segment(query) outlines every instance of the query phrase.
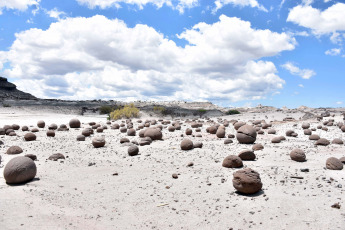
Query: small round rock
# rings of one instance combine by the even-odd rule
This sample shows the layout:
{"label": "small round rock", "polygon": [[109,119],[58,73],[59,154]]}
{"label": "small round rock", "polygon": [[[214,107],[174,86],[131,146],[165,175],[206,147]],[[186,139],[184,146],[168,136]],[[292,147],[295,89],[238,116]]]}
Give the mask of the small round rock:
{"label": "small round rock", "polygon": [[189,150],[193,149],[193,145],[194,146],[192,141],[189,139],[185,139],[181,142],[180,146],[182,151],[183,150]]}
{"label": "small round rock", "polygon": [[343,163],[338,159],[334,157],[331,157],[326,160],[326,168],[332,170],[342,170],[343,168]]}
{"label": "small round rock", "polygon": [[246,194],[253,194],[259,192],[262,188],[262,184],[261,179],[259,173],[250,168],[246,168],[241,170],[236,171],[233,175],[233,185],[235,189],[239,192]]}
{"label": "small round rock", "polygon": [[139,150],[138,146],[134,145],[130,145],[132,146],[129,146],[128,150],[128,154],[129,156],[133,156],[138,155],[139,151]]}
{"label": "small round rock", "polygon": [[291,151],[290,156],[291,159],[298,162],[302,162],[306,161],[306,156],[304,151],[300,149],[295,149]]}
{"label": "small round rock", "polygon": [[243,163],[241,158],[235,155],[230,155],[226,157],[225,157],[223,161],[222,166],[226,168],[239,168],[243,167]]}
{"label": "small round rock", "polygon": [[25,141],[32,141],[36,140],[36,135],[33,133],[26,133],[24,136]]}
{"label": "small round rock", "polygon": [[102,137],[94,137],[92,140],[92,145],[96,148],[104,147],[105,145],[105,139]]}

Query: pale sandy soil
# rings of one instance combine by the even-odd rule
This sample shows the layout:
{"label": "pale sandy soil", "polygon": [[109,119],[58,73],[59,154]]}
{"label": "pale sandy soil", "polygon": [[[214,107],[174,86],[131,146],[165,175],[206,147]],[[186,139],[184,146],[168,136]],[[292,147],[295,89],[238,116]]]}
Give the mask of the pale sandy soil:
{"label": "pale sandy soil", "polygon": [[[24,185],[16,186],[7,185],[3,177],[3,166],[0,170],[0,229],[231,229],[345,229],[345,169],[338,171],[325,170],[325,160],[332,156],[339,158],[345,155],[345,146],[332,144],[326,147],[315,147],[301,129],[301,121],[295,122],[274,122],[273,126],[277,131],[276,135],[258,135],[256,143],[264,144],[265,150],[255,152],[258,160],[244,162],[245,167],[249,167],[259,172],[263,183],[263,191],[255,195],[247,196],[236,193],[232,183],[233,173],[237,169],[228,169],[221,166],[223,159],[229,154],[238,154],[241,150],[253,146],[239,144],[235,139],[233,144],[224,145],[223,140],[206,133],[207,123],[202,128],[202,138],[190,137],[191,141],[203,141],[203,148],[186,151],[180,151],[181,134],[191,125],[184,124],[181,131],[170,133],[164,128],[163,133],[163,141],[155,141],[149,146],[140,146],[140,156],[128,157],[127,147],[119,143],[120,138],[127,136],[116,130],[108,129],[98,136],[105,136],[106,144],[104,148],[95,149],[91,144],[91,138],[87,137],[85,142],[77,142],[76,137],[82,130],[71,129],[67,132],[57,132],[54,138],[46,137],[46,127],[37,134],[37,140],[32,142],[24,142],[22,130],[17,132],[18,137],[0,136],[0,140],[5,143],[0,150],[4,166],[13,157],[5,154],[6,150],[13,145],[21,146],[25,152],[19,155],[31,153],[38,155],[36,163],[38,170],[35,180]],[[38,120],[45,120],[47,124],[68,124],[70,119],[76,117],[82,121],[84,127],[89,127],[88,122],[93,121],[105,124],[106,120],[105,116],[92,115],[86,116],[66,115],[52,111],[44,111],[28,109],[2,108],[0,112],[0,127],[6,124],[35,125]],[[243,121],[264,119],[268,122],[276,120],[281,121],[284,117],[292,116],[298,119],[303,113],[287,114],[276,112],[267,114],[248,114],[223,117],[229,120],[238,119]],[[332,141],[336,136],[345,140],[345,135],[337,126],[331,126],[327,132],[320,130],[313,132]],[[291,161],[289,155],[290,151],[297,147],[304,149],[307,155],[307,161],[302,163]],[[279,144],[273,144],[269,141],[275,136],[285,135],[286,129],[293,129],[300,135],[296,138],[288,137],[286,141]],[[59,152],[69,157],[64,160],[56,162],[46,160],[51,154]],[[225,129],[227,134],[236,133],[232,125]],[[341,209],[330,208],[332,204],[340,202]],[[311,127],[316,127],[319,123],[311,119]],[[179,179],[172,179],[172,173],[179,173]],[[300,172],[301,168],[308,168],[311,172]],[[293,179],[289,176],[301,176],[305,179]],[[195,166],[187,167],[188,162],[193,162]],[[128,138],[132,140],[139,140],[138,136]],[[341,120],[341,116],[336,116],[335,120]],[[112,175],[117,172],[117,176]]]}

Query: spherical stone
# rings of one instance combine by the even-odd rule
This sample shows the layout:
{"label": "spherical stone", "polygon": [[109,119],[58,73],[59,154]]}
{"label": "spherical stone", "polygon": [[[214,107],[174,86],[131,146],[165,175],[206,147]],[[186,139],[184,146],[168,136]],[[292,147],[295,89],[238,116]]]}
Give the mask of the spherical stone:
{"label": "spherical stone", "polygon": [[14,128],[10,125],[4,125],[3,128],[5,131],[9,129],[13,129]]}
{"label": "spherical stone", "polygon": [[12,155],[17,154],[19,154],[23,152],[22,148],[18,146],[11,146],[6,152],[6,154]]}
{"label": "spherical stone", "polygon": [[279,136],[279,137],[281,140],[282,141],[286,140],[287,139],[283,136]]}
{"label": "spherical stone", "polygon": [[102,133],[103,132],[103,128],[102,127],[98,127],[96,130],[97,133]]}
{"label": "spherical stone", "polygon": [[6,135],[8,135],[13,132],[15,131],[12,129],[8,129],[4,132],[6,132]]}
{"label": "spherical stone", "polygon": [[54,123],[50,125],[49,125],[48,129],[51,130],[56,130],[57,129],[57,125]]}
{"label": "spherical stone", "polygon": [[228,168],[239,168],[243,167],[243,163],[240,157],[239,157],[235,155],[230,155],[226,157],[225,157],[223,161],[222,166]]}
{"label": "spherical stone", "polygon": [[96,122],[89,122],[88,124],[91,126],[96,124]]}
{"label": "spherical stone", "polygon": [[139,148],[135,145],[131,145],[130,147],[129,145],[128,152],[129,156],[133,156],[138,155],[139,151]]}
{"label": "spherical stone", "polygon": [[324,131],[328,131],[328,128],[326,127],[322,127],[323,132]]}
{"label": "spherical stone", "polygon": [[224,144],[229,144],[233,143],[233,140],[228,138],[229,139],[225,139],[224,142]]}
{"label": "spherical stone", "polygon": [[1,128],[0,129],[0,135],[5,135],[6,133],[5,129]]}
{"label": "spherical stone", "polygon": [[242,150],[239,154],[238,156],[240,157],[242,161],[254,161],[256,157],[256,156],[252,150],[246,149],[247,150]]}
{"label": "spherical stone", "polygon": [[264,131],[263,130],[259,130],[258,133],[258,134],[263,135],[264,133]]}
{"label": "spherical stone", "polygon": [[8,136],[16,136],[16,133],[14,131],[10,133],[9,132]]}
{"label": "spherical stone", "polygon": [[67,125],[65,124],[61,124],[59,128],[66,129],[67,127]]}
{"label": "spherical stone", "polygon": [[233,134],[228,134],[228,138],[235,138],[235,135]]}
{"label": "spherical stone", "polygon": [[304,151],[300,149],[295,149],[290,152],[290,156],[291,160],[297,161],[298,162],[302,162],[306,161],[306,156]]}
{"label": "spherical stone", "polygon": [[308,123],[304,123],[306,122],[302,123],[302,129],[309,129],[310,128],[310,124]]}
{"label": "spherical stone", "polygon": [[83,135],[78,135],[77,137],[77,141],[85,141],[85,136]]}
{"label": "spherical stone", "polygon": [[279,136],[277,137],[272,138],[271,143],[280,143],[281,142],[281,138]]}
{"label": "spherical stone", "polygon": [[177,130],[181,130],[181,126],[180,125],[176,125],[175,128]]}
{"label": "spherical stone", "polygon": [[105,145],[105,139],[102,137],[94,137],[92,140],[92,145],[96,148],[104,147]]}
{"label": "spherical stone", "polygon": [[120,139],[120,143],[122,144],[123,143],[129,143],[130,141],[128,138],[124,137]]}
{"label": "spherical stone", "polygon": [[236,122],[234,125],[235,130],[239,130],[239,128],[247,124],[244,122],[238,121],[240,122]]}
{"label": "spherical stone", "polygon": [[202,148],[203,147],[203,143],[201,142],[196,142],[194,143],[193,144],[193,148]]}
{"label": "spherical stone", "polygon": [[29,158],[33,160],[33,161],[37,160],[37,156],[33,154],[28,154],[24,155],[24,156]]}
{"label": "spherical stone", "polygon": [[276,134],[276,130],[274,129],[270,129],[266,132],[269,134]]}
{"label": "spherical stone", "polygon": [[195,137],[202,137],[202,135],[200,134],[196,134]]}
{"label": "spherical stone", "polygon": [[186,135],[192,135],[192,129],[188,128],[187,128],[185,132]]}
{"label": "spherical stone", "polygon": [[326,160],[326,168],[332,170],[342,170],[343,168],[343,163],[338,159],[334,157],[331,157]]}
{"label": "spherical stone", "polygon": [[189,150],[193,149],[193,142],[189,139],[185,139],[181,142],[180,146],[182,151],[183,150]]}
{"label": "spherical stone", "polygon": [[115,123],[117,124],[113,124],[111,127],[111,129],[119,129],[120,128],[119,124]]}
{"label": "spherical stone", "polygon": [[5,167],[3,174],[5,179],[8,184],[16,184],[23,183],[27,182],[31,180],[36,176],[37,170],[36,166],[33,160],[27,157],[22,156],[18,156],[10,160]]}
{"label": "spherical stone", "polygon": [[225,136],[225,129],[221,128],[218,128],[217,133],[216,131],[216,136],[219,138],[224,138]]}
{"label": "spherical stone", "polygon": [[65,156],[63,154],[59,153],[54,153],[56,154],[52,154],[48,159],[48,160],[57,161],[59,159],[65,159]]}
{"label": "spherical stone", "polygon": [[121,127],[120,130],[121,133],[126,133],[127,132],[127,128],[125,127]]}
{"label": "spherical stone", "polygon": [[145,137],[141,139],[139,143],[140,146],[150,145],[152,143],[152,139],[149,137]]}
{"label": "spherical stone", "polygon": [[215,126],[210,126],[212,127],[208,127],[207,131],[211,134],[216,134],[217,130],[217,127]]}
{"label": "spherical stone", "polygon": [[153,140],[161,140],[162,138],[162,134],[161,130],[154,128],[149,128],[147,129],[146,129],[144,133],[144,137],[149,137]]}
{"label": "spherical stone", "polygon": [[128,129],[127,134],[129,136],[135,136],[136,134],[136,132],[134,128],[130,128],[132,129]]}
{"label": "spherical stone", "polygon": [[74,118],[75,119],[71,119],[69,123],[70,128],[80,128],[81,123],[80,122],[78,119]]}
{"label": "spherical stone", "polygon": [[298,135],[298,134],[294,132],[290,135],[293,137],[297,137]]}
{"label": "spherical stone", "polygon": [[252,150],[255,151],[263,150],[264,148],[264,146],[263,145],[258,143],[258,144],[253,145]]}
{"label": "spherical stone", "polygon": [[22,131],[28,131],[29,130],[28,126],[22,126]]}
{"label": "spherical stone", "polygon": [[304,135],[311,135],[312,133],[313,132],[309,129],[304,129]]}
{"label": "spherical stone", "polygon": [[319,145],[326,146],[330,144],[330,143],[327,139],[323,138],[320,138],[320,139],[316,141],[315,145]]}
{"label": "spherical stone", "polygon": [[25,141],[32,141],[36,140],[36,135],[33,133],[26,133],[24,136]]}
{"label": "spherical stone", "polygon": [[169,126],[168,129],[169,132],[174,132],[175,131],[175,127],[173,126]]}
{"label": "spherical stone", "polygon": [[82,130],[82,135],[86,137],[90,136],[92,134],[90,133],[94,131],[90,128],[87,128]]}
{"label": "spherical stone", "polygon": [[12,126],[13,130],[19,130],[20,126],[17,124],[13,124]]}
{"label": "spherical stone", "polygon": [[238,129],[236,137],[239,142],[239,143],[244,144],[253,144],[255,142],[257,134],[253,126],[249,125],[244,125]]}
{"label": "spherical stone", "polygon": [[293,136],[291,135],[295,132],[292,130],[287,130],[286,132],[286,136]]}
{"label": "spherical stone", "polygon": [[31,131],[31,132],[35,133],[33,132],[39,132],[39,129],[37,128],[32,128]]}
{"label": "spherical stone", "polygon": [[332,142],[332,144],[337,144],[341,145],[344,144],[343,140],[339,138],[335,138]]}
{"label": "spherical stone", "polygon": [[140,136],[138,137],[144,137],[144,134],[146,130],[141,130],[138,135]]}
{"label": "spherical stone", "polygon": [[55,137],[55,131],[53,130],[48,130],[46,133],[47,136],[50,137]]}
{"label": "spherical stone", "polygon": [[42,120],[40,120],[37,122],[37,126],[40,128],[44,128],[45,126],[45,122]]}
{"label": "spherical stone", "polygon": [[246,168],[241,170],[236,171],[233,175],[233,185],[235,189],[239,192],[246,194],[253,194],[261,190],[262,186],[261,178],[260,177],[259,173],[255,171],[250,168]]}
{"label": "spherical stone", "polygon": [[319,140],[320,138],[320,136],[316,134],[313,134],[309,136],[309,140]]}
{"label": "spherical stone", "polygon": [[262,126],[262,129],[267,129],[272,126],[271,125],[271,124],[264,123]]}

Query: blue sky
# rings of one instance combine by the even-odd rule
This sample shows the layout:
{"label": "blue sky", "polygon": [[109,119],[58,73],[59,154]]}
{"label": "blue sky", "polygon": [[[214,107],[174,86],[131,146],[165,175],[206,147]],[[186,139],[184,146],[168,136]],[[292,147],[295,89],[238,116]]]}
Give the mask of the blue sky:
{"label": "blue sky", "polygon": [[312,107],[342,107],[345,102],[344,84],[345,62],[344,42],[345,38],[345,2],[329,0],[276,1],[260,0],[79,0],[24,0],[20,1],[2,0],[0,4],[0,74],[16,84],[19,88],[38,97],[82,100],[91,99],[140,100],[170,100],[209,101],[224,106],[254,106],[258,104],[293,107],[304,105]]}

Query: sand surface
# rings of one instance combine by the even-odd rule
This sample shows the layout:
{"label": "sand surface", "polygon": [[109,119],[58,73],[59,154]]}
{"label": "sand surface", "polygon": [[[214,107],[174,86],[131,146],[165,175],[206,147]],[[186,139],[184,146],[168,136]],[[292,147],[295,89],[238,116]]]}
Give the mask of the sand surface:
{"label": "sand surface", "polygon": [[[180,150],[181,135],[190,124],[184,123],[181,130],[170,133],[167,129],[163,129],[163,141],[154,141],[150,146],[140,146],[140,155],[131,157],[127,153],[128,146],[119,143],[122,137],[127,137],[126,133],[109,128],[93,136],[104,136],[106,140],[106,147],[97,149],[92,146],[90,136],[83,143],[75,140],[83,128],[57,132],[54,138],[46,136],[47,127],[37,132],[37,141],[25,142],[23,138],[25,132],[17,131],[17,137],[0,136],[0,140],[4,142],[0,150],[2,161],[0,171],[0,217],[1,229],[231,229],[345,229],[345,169],[338,171],[326,170],[325,165],[326,159],[332,156],[339,158],[345,156],[345,145],[316,146],[304,135],[301,127],[302,121],[282,122],[283,118],[290,116],[299,119],[304,113],[287,114],[283,112],[274,112],[264,114],[245,114],[221,117],[228,120],[235,119],[246,121],[263,119],[272,123],[278,134],[258,135],[256,142],[264,145],[265,149],[255,152],[258,158],[254,161],[244,161],[244,167],[249,167],[260,173],[263,189],[257,194],[248,196],[237,193],[232,184],[233,173],[239,169],[230,169],[222,167],[222,162],[225,157],[232,154],[236,155],[242,150],[253,146],[240,144],[235,138],[233,144],[225,145],[224,140],[206,132],[209,123],[204,123],[200,137],[188,137],[193,141],[203,141],[203,148],[186,151]],[[48,124],[67,124],[71,118],[78,118],[82,123],[82,127],[89,127],[88,122],[92,121],[106,125],[106,117],[97,115],[78,116],[73,114],[69,115],[53,111],[42,111],[30,109],[0,108],[0,127],[6,124],[17,124],[35,127],[38,120],[43,120]],[[3,177],[3,166],[15,156],[4,154],[11,145],[21,146],[24,151],[21,155],[32,153],[37,155],[37,174],[34,180],[23,185],[13,186],[7,185]],[[313,132],[331,141],[337,137],[345,140],[345,134],[336,126],[330,126],[328,131],[317,130]],[[302,163],[295,162],[290,159],[289,154],[293,148],[300,148],[306,151],[307,161]],[[271,140],[274,136],[285,135],[287,129],[292,129],[299,134],[297,138],[289,137],[281,143],[272,145]],[[66,160],[52,161],[46,160],[52,153],[61,153],[66,156]],[[231,123],[226,129],[226,134],[237,134]],[[310,120],[311,129],[322,123]],[[342,208],[337,209],[330,206],[338,202]],[[343,118],[338,114],[333,119],[339,122]],[[179,173],[178,179],[171,178],[173,173]],[[137,136],[128,138],[132,141],[141,139]],[[304,179],[294,179],[289,176],[300,176]],[[193,162],[195,166],[187,167],[188,162]],[[304,168],[309,168],[309,172],[300,172]],[[154,117],[143,117],[143,121]],[[139,125],[134,118],[134,126]]]}

